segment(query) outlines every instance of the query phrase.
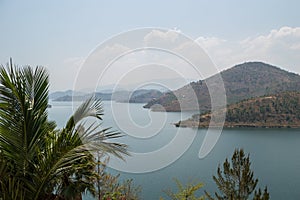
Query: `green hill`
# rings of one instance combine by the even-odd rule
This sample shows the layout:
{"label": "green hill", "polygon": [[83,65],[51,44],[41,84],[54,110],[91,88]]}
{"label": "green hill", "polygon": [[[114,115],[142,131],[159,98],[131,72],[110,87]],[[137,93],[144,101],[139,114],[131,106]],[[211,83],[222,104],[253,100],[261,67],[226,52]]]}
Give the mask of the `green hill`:
{"label": "green hill", "polygon": [[[288,91],[300,91],[300,76],[286,71],[274,66],[260,62],[248,62],[246,63],[240,64],[222,72],[221,75],[223,79],[227,97],[228,104],[235,103],[245,99]],[[206,111],[210,110],[211,104],[210,98],[206,82],[214,80],[215,76],[213,76],[205,80],[201,80],[197,82],[193,82],[175,91],[163,94],[160,98],[152,100],[143,107],[150,108],[153,110],[159,110],[153,105],[158,104],[163,106],[166,111],[178,111],[197,110]],[[195,93],[198,99],[192,97]],[[198,100],[199,106],[196,105]],[[179,102],[183,102],[180,106]]]}
{"label": "green hill", "polygon": [[[278,127],[283,127],[300,128],[300,92],[285,92],[283,93],[253,98],[229,105],[227,108],[225,124],[224,128],[225,127]],[[217,120],[211,120],[213,114],[209,112],[199,115],[195,115],[191,118],[187,120],[180,122],[176,123],[177,126],[188,127],[208,127],[210,120],[214,126],[219,126]],[[220,110],[217,112],[224,112],[224,110]]]}

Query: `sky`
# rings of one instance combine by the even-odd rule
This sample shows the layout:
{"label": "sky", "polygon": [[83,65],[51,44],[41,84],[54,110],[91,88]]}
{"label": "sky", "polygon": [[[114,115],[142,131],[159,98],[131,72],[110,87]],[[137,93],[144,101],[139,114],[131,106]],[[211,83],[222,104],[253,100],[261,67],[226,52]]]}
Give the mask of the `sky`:
{"label": "sky", "polygon": [[[36,0],[18,1],[0,0],[0,23],[1,27],[0,42],[0,64],[5,65],[11,56],[17,65],[45,66],[49,71],[50,75],[51,91],[73,89],[85,62],[95,52],[102,50],[101,57],[109,58],[110,52],[119,53],[132,49],[130,46],[137,41],[132,33],[129,39],[125,37],[129,42],[126,46],[122,40],[117,41],[118,36],[130,31],[146,27],[161,28],[161,32],[149,30],[143,37],[137,38],[143,41],[138,45],[144,45],[149,36],[154,35],[160,46],[167,41],[170,45],[182,35],[187,36],[193,41],[200,45],[209,58],[219,71],[247,61],[262,61],[275,65],[292,72],[300,74],[300,1],[296,0],[254,0],[250,1],[230,0],[191,0],[183,1],[171,0],[161,1],[157,0],[145,1],[94,1],[64,0],[40,1]],[[96,82],[105,85],[114,83],[126,74],[130,74],[130,70],[121,72],[121,66],[126,65],[142,66],[140,74],[135,71],[121,80],[127,85],[147,78],[160,79],[172,71],[184,76],[189,79],[197,79],[197,76],[192,77],[192,70],[185,74],[185,70],[190,67],[181,65],[181,71],[175,70],[179,62],[161,52],[153,54],[149,50],[146,57],[141,50],[116,61],[111,68],[112,72],[102,79],[97,78]],[[86,83],[82,83],[81,89],[91,87]],[[85,79],[88,83],[92,78],[86,76]],[[113,39],[115,43],[109,43]],[[118,77],[114,80],[113,75]],[[174,32],[179,34],[174,36]]]}

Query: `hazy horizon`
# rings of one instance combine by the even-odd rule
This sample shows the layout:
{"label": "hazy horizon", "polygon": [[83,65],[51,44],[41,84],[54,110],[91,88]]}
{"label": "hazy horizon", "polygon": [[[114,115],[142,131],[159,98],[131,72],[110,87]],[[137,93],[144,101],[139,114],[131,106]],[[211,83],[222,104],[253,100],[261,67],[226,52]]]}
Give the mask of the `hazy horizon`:
{"label": "hazy horizon", "polygon": [[[262,1],[241,2],[233,0],[224,2],[214,1],[191,1],[182,2],[178,1],[156,1],[146,2],[132,1],[132,3],[121,2],[87,1],[83,2],[79,1],[65,2],[58,1],[44,2],[29,1],[23,2],[0,1],[0,22],[3,28],[0,40],[2,47],[0,51],[0,64],[6,64],[11,56],[15,64],[36,66],[41,65],[47,67],[50,73],[51,91],[65,90],[74,88],[74,83],[83,62],[97,47],[113,37],[130,30],[146,27],[159,27],[171,31],[160,32],[155,30],[145,35],[145,42],[154,38],[162,43],[176,39],[176,32],[187,36],[199,44],[207,54],[219,71],[247,61],[260,61],[277,66],[288,71],[300,74],[300,33],[299,12],[300,2],[295,0],[283,1]],[[149,58],[154,59],[150,53],[147,58],[140,54],[137,62],[136,55],[132,54],[122,60],[129,65],[137,65]],[[105,53],[109,56],[110,52],[121,51],[129,47],[119,42],[109,47]],[[145,66],[144,76],[136,76],[123,81],[132,84],[135,79],[147,79],[149,66]],[[181,64],[174,60],[172,64],[161,53],[155,59],[162,62],[166,65]],[[194,73],[183,74],[186,79],[203,79]],[[160,78],[170,74],[159,72],[149,75],[149,80],[156,76]],[[104,80],[103,85],[109,85],[114,80]],[[176,74],[166,78],[177,78]],[[131,43],[136,42],[133,37]]]}

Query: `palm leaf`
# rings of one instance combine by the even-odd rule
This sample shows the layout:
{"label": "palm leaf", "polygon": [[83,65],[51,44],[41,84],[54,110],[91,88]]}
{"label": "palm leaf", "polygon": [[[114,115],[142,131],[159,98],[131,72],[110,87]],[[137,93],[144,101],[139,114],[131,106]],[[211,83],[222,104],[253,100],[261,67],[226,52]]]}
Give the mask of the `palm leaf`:
{"label": "palm leaf", "polygon": [[[0,174],[1,178],[0,183],[0,198],[5,199],[36,199],[43,198],[52,193],[59,188],[63,188],[62,182],[65,177],[75,177],[77,181],[76,184],[81,192],[85,188],[90,188],[94,187],[93,183],[87,184],[80,173],[93,174],[91,166],[95,166],[95,160],[92,153],[100,152],[106,154],[114,155],[120,158],[127,154],[127,145],[111,142],[107,140],[120,137],[121,134],[108,128],[103,129],[100,120],[102,120],[103,110],[100,100],[89,99],[82,104],[69,119],[65,127],[61,130],[55,130],[56,124],[48,121],[48,112],[47,114],[49,81],[47,72],[43,67],[38,67],[34,69],[28,66],[20,68],[10,65],[6,67],[0,66]],[[91,118],[97,121],[91,124],[86,121]],[[61,190],[66,192],[66,188]]]}

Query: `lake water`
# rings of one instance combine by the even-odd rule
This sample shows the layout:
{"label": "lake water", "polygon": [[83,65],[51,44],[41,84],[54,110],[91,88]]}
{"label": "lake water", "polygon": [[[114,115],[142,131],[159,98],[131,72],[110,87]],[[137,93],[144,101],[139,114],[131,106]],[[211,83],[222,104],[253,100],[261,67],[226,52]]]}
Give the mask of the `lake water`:
{"label": "lake water", "polygon": [[[206,133],[205,129],[198,130],[187,128],[175,128],[171,123],[190,117],[192,113],[174,113],[152,112],[142,108],[142,104],[130,104],[105,101],[103,104],[105,113],[103,123],[103,127],[112,127],[123,132],[126,136],[118,140],[129,145],[129,150],[132,152],[144,153],[153,152],[166,146],[177,135],[185,136],[191,138],[196,135],[189,148],[185,151],[181,157],[171,164],[161,169],[152,172],[142,173],[130,173],[109,169],[113,173],[120,173],[122,179],[132,178],[135,184],[142,186],[141,198],[147,200],[154,200],[160,197],[165,197],[163,190],[171,189],[176,192],[176,186],[172,178],[177,178],[183,183],[191,181],[200,181],[206,185],[198,191],[201,195],[205,189],[212,194],[217,189],[211,177],[216,174],[218,165],[223,163],[226,157],[230,159],[235,148],[244,148],[245,152],[250,154],[250,158],[252,163],[251,167],[254,172],[254,176],[260,180],[258,185],[262,188],[267,185],[272,199],[277,200],[285,199],[290,200],[300,199],[300,129],[227,129],[223,131],[217,143],[211,152],[203,159],[198,158],[199,149],[202,143]],[[51,102],[52,106],[49,110],[49,117],[57,122],[59,127],[63,126],[72,112],[72,102]],[[141,164],[141,168],[146,165],[158,164],[163,162],[162,158],[158,156],[156,161],[150,159],[146,162]],[[175,151],[182,147],[178,144],[170,148]],[[85,199],[91,199],[91,197],[85,197]]]}

